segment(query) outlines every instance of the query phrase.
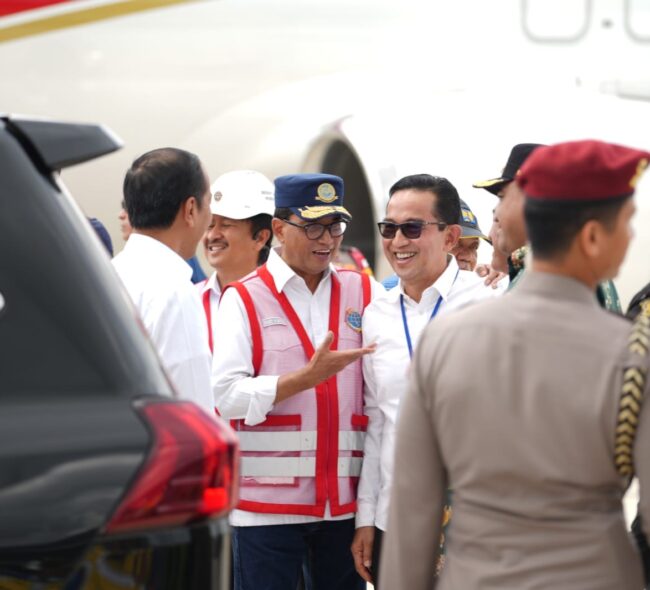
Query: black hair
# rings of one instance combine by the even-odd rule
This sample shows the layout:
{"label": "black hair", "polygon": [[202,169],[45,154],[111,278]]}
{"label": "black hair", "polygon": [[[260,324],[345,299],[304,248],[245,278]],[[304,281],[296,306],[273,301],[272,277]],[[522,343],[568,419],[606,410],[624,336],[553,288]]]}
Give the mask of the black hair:
{"label": "black hair", "polygon": [[272,218],[270,215],[262,213],[263,214],[258,214],[248,219],[250,222],[252,239],[256,239],[261,230],[268,229],[270,235],[263,248],[259,251],[257,264],[259,266],[265,263],[268,258],[273,238],[272,226],[271,222]]}
{"label": "black hair", "polygon": [[274,217],[283,220],[289,220],[290,217],[293,213],[290,208],[286,207],[277,207],[274,212],[273,218]]}
{"label": "black hair", "polygon": [[171,226],[180,208],[187,199],[193,196],[197,201],[197,208],[209,205],[201,200],[209,187],[199,159],[195,154],[176,148],[161,148],[146,153],[135,160],[126,174],[123,185],[124,203],[130,223],[136,229],[163,229]]}
{"label": "black hair", "polygon": [[436,197],[433,212],[437,219],[449,225],[457,224],[461,215],[460,198],[457,190],[449,180],[443,177],[433,176],[429,174],[415,174],[403,178],[397,181],[389,190],[389,199],[396,192],[401,190],[412,189],[432,192]]}
{"label": "black hair", "polygon": [[568,250],[573,240],[588,221],[594,220],[600,222],[608,232],[613,232],[620,210],[632,195],[627,195],[620,197],[600,202],[569,201],[559,203],[527,198],[525,202],[524,213],[527,230],[534,257],[544,261],[555,258]]}

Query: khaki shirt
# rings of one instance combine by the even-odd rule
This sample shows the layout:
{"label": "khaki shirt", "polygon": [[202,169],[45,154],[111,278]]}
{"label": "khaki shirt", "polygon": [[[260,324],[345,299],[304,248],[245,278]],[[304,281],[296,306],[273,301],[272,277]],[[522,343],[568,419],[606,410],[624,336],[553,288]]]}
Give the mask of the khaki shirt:
{"label": "khaki shirt", "polygon": [[[600,309],[593,292],[573,279],[531,271],[523,278],[517,289],[494,301],[483,303],[432,323],[425,332],[416,352],[409,391],[402,407],[398,430],[395,477],[380,576],[384,589],[431,590],[446,487],[453,488],[453,516],[447,538],[447,563],[436,588],[465,590],[482,589],[640,590],[643,586],[640,558],[626,531],[621,501],[626,486],[614,466],[614,442],[623,367],[627,363],[628,322]],[[650,522],[650,402],[642,410],[635,447],[635,466],[640,482],[640,511],[645,522]]]}

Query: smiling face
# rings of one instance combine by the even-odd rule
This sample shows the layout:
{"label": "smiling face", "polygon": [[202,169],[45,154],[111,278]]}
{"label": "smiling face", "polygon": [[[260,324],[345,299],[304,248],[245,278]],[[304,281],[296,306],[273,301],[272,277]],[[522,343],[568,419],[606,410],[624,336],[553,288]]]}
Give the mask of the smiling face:
{"label": "smiling face", "polygon": [[[281,246],[281,257],[295,273],[303,278],[310,288],[317,285],[324,272],[337,255],[344,236],[332,237],[329,231],[324,231],[321,237],[314,240],[309,239],[303,229],[287,223],[280,219],[273,218],[273,232]],[[342,219],[338,216],[332,216],[315,220],[320,224],[328,226]],[[309,223],[292,213],[288,221],[303,226]]]}
{"label": "smiling face", "polygon": [[[427,225],[422,228],[422,232],[419,238],[411,239],[406,238],[400,229],[392,239],[382,238],[383,251],[394,272],[398,275],[407,291],[411,285],[420,290],[432,284],[446,268],[448,255],[458,239],[461,227],[452,224],[441,231],[436,225]],[[401,224],[409,221],[430,222],[439,221],[434,213],[437,197],[429,190],[405,189],[395,192],[390,198],[386,211],[385,221]]]}
{"label": "smiling face", "polygon": [[203,237],[203,244],[209,265],[216,270],[219,276],[237,276],[242,277],[251,272],[256,268],[260,249],[265,243],[252,237],[251,221],[247,219],[237,220],[217,215],[212,215],[211,222]]}

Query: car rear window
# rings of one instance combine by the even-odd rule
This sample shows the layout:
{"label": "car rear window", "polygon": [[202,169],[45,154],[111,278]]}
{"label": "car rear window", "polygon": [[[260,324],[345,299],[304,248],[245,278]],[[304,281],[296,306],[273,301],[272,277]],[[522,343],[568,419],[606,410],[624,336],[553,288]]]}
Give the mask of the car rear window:
{"label": "car rear window", "polygon": [[40,289],[29,288],[0,268],[0,390],[3,395],[21,395],[26,393],[81,392],[101,391],[107,389],[107,384],[93,361],[91,351],[81,349],[74,314],[66,313],[68,304],[61,306],[61,302],[48,296],[48,289],[45,285]]}

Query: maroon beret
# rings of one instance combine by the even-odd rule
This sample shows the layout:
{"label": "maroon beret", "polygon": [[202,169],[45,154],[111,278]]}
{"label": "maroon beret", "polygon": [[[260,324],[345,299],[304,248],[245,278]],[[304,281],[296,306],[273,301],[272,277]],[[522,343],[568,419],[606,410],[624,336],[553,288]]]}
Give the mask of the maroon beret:
{"label": "maroon beret", "polygon": [[528,198],[555,201],[600,201],[632,194],[638,180],[650,161],[650,152],[594,140],[584,140],[561,143],[537,148],[525,162],[517,175],[516,180]]}

